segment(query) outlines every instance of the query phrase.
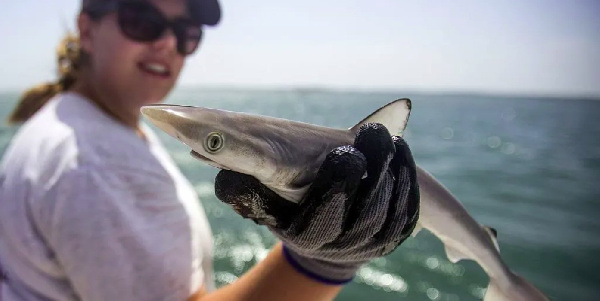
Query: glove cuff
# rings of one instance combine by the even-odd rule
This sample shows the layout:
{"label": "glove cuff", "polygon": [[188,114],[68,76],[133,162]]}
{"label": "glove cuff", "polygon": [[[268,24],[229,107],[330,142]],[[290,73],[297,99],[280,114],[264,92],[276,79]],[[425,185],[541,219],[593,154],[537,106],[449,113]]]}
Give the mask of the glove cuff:
{"label": "glove cuff", "polygon": [[284,244],[283,245],[283,253],[285,258],[296,271],[320,283],[331,285],[342,285],[351,282],[357,270],[361,266],[362,262],[358,263],[339,263],[326,261],[305,257],[298,254]]}

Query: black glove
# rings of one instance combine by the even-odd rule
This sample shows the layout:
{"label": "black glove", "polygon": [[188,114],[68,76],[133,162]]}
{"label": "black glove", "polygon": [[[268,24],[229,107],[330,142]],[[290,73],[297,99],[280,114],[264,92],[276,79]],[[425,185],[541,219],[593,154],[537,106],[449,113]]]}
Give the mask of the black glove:
{"label": "black glove", "polygon": [[302,200],[297,204],[284,199],[269,189],[252,176],[225,170],[220,171],[216,178],[215,191],[217,197],[234,208],[238,213],[268,227],[284,243],[284,253],[289,262],[300,272],[323,283],[340,284],[350,281],[360,265],[371,259],[390,253],[410,235],[418,221],[419,203],[419,192],[414,161],[409,147],[400,136],[391,137],[387,129],[381,124],[366,124],[359,130],[353,146],[340,146],[328,154],[310,188]]}

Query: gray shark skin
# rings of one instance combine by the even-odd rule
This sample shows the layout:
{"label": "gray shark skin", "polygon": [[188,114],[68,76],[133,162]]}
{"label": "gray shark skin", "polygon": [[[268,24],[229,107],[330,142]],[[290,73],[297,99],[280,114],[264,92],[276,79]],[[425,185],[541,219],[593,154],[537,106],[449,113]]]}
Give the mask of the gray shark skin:
{"label": "gray shark skin", "polygon": [[[401,135],[407,124],[412,106],[409,99],[399,99],[382,107],[350,129],[336,129],[283,119],[243,113],[198,107],[170,105],[153,105],[142,107],[141,111],[151,123],[191,148],[194,157],[212,166],[251,175],[282,197],[293,202],[299,202],[310,185],[327,154],[335,147],[353,144],[354,138],[361,125],[371,122],[381,123],[393,134]],[[417,176],[420,188],[421,202],[420,217],[413,236],[422,228],[426,228],[443,242],[449,259],[454,263],[464,258],[476,261],[491,278],[484,300],[493,301],[550,300],[528,282],[510,271],[499,254],[494,230],[480,225],[448,190],[428,172],[417,165]]]}
{"label": "gray shark skin", "polygon": [[480,225],[466,210],[458,200],[438,181],[429,173],[417,165],[417,178],[420,190],[420,215],[418,223],[412,234],[414,237],[422,227],[427,229],[443,242],[448,259],[454,263],[464,259],[470,259],[476,261],[490,277],[490,282],[484,298],[485,301],[524,300],[549,300],[538,289],[521,277],[512,272],[501,259],[494,229]]}

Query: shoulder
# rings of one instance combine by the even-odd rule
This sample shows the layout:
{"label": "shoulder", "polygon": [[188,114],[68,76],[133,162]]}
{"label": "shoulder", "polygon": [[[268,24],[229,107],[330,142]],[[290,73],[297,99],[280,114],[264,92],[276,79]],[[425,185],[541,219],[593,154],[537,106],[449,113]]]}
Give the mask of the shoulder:
{"label": "shoulder", "polygon": [[142,178],[149,182],[155,181],[166,182],[168,176],[151,152],[147,144],[133,131],[109,117],[87,99],[71,93],[63,93],[50,100],[38,113],[22,126],[13,138],[4,155],[1,170],[6,177],[12,177],[15,184],[24,181],[33,187],[43,186],[48,188],[63,176],[85,172],[103,173],[106,178],[126,178],[143,182]]}
{"label": "shoulder", "polygon": [[12,139],[3,157],[2,164],[2,172],[5,177],[19,181],[25,179],[30,182],[47,181],[55,175],[67,169],[76,162],[77,154],[77,142],[73,129],[57,121],[55,109],[60,102],[62,97],[59,95],[50,100],[45,106],[28,121],[21,126]]}
{"label": "shoulder", "polygon": [[70,161],[74,164],[94,164],[103,165],[116,163],[120,164],[139,160],[145,147],[141,138],[136,135],[134,131],[121,124],[108,116],[95,105],[85,98],[73,93],[63,93],[58,95],[46,104],[38,113],[22,126],[15,136],[8,150],[8,155],[13,155],[19,158],[37,159],[37,161]]}
{"label": "shoulder", "polygon": [[87,99],[75,94],[67,94],[61,101],[57,102],[56,107],[50,107],[54,117],[53,123],[70,130],[70,138],[74,140],[78,153],[78,160],[88,164],[111,165],[123,165],[149,159],[147,146],[141,137],[137,135],[133,129],[122,124],[109,116],[96,105]]}

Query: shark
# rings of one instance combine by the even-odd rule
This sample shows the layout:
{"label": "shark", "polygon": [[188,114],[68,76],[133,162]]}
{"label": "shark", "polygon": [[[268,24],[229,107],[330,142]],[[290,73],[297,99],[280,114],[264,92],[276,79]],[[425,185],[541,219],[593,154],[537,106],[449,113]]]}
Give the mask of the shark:
{"label": "shark", "polygon": [[[142,107],[141,112],[153,125],[191,148],[191,155],[197,159],[216,168],[230,170],[250,175],[282,197],[290,202],[299,203],[311,184],[321,164],[329,152],[338,146],[351,145],[360,127],[368,123],[379,123],[385,126],[391,134],[402,136],[407,126],[412,106],[411,99],[401,98],[384,105],[349,129],[338,129],[280,118],[202,107],[165,104],[155,104]],[[429,172],[417,165],[417,179],[420,191],[420,213],[418,223],[411,235],[415,236],[424,227],[443,242],[447,257],[453,263],[467,259],[476,261],[487,274],[490,280],[484,297],[484,301],[525,301],[550,300],[540,290],[522,277],[511,271],[501,257],[494,229],[479,224],[452,193]]]}

